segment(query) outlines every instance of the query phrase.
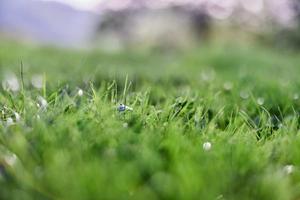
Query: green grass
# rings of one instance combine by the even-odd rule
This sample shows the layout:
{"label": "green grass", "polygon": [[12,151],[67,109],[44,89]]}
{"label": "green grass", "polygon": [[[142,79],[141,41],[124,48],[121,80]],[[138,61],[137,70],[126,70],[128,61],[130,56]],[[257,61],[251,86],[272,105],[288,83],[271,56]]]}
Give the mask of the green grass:
{"label": "green grass", "polygon": [[[280,200],[300,198],[300,143],[299,122],[300,100],[293,97],[299,93],[300,58],[297,53],[275,51],[267,48],[242,45],[209,45],[193,50],[181,52],[173,52],[134,50],[112,54],[96,51],[86,52],[18,45],[13,43],[3,42],[0,46],[0,71],[3,81],[6,71],[15,72],[23,89],[18,92],[11,92],[1,89],[0,98],[0,199],[173,199],[251,199]],[[43,74],[46,80],[41,90],[36,89],[29,83],[33,74]],[[133,111],[118,112],[117,107],[120,102],[132,107]],[[44,97],[48,103],[47,109],[37,108],[39,96]],[[213,145],[207,152],[202,147],[204,142],[209,142]],[[293,165],[293,170],[290,174],[285,170],[287,165]],[[20,113],[21,120],[17,122],[14,112]],[[84,91],[83,96],[78,96],[77,92],[80,87]],[[14,125],[8,125],[8,118],[14,119]]]}

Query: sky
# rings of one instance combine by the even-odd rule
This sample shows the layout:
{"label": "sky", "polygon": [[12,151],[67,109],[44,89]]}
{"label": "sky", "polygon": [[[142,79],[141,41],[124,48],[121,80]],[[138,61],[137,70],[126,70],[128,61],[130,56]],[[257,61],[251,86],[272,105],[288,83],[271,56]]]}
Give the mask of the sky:
{"label": "sky", "polygon": [[[114,2],[118,2],[116,3],[119,4],[128,2],[130,0],[122,0],[118,1],[112,0],[43,0],[46,1],[55,1],[67,4],[78,9],[85,10],[93,10],[97,8],[100,4],[106,1],[110,1],[110,3],[115,4]],[[240,1],[243,5],[246,4],[246,8],[254,11],[258,11],[263,5],[262,1],[266,1],[264,0],[211,0],[211,2],[218,4],[223,4],[227,5],[236,3],[236,2]],[[156,2],[201,2],[210,1],[208,0],[163,0],[159,1]],[[153,2],[151,2],[151,0],[148,2],[155,3],[156,0],[153,0]],[[267,1],[271,1],[273,0],[269,0]]]}
{"label": "sky", "polygon": [[[63,3],[70,5],[75,8],[83,10],[91,10],[95,9],[96,6],[100,4],[99,3],[103,2],[105,0],[53,0],[55,1]],[[43,0],[46,1],[54,1],[52,0]]]}

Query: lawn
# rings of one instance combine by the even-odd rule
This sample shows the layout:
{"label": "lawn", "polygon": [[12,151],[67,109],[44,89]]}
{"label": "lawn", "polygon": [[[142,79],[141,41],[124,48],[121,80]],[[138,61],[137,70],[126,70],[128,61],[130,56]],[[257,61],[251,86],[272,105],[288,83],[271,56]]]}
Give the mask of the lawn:
{"label": "lawn", "polygon": [[102,52],[98,50],[91,51],[59,49],[18,44],[10,42],[0,42],[0,72],[2,84],[0,95],[0,199],[73,199],[198,199],[217,200],[226,199],[293,200],[300,199],[300,135],[299,131],[300,93],[300,53],[265,47],[242,44],[208,44],[193,50],[173,51],[136,49],[113,53]]}

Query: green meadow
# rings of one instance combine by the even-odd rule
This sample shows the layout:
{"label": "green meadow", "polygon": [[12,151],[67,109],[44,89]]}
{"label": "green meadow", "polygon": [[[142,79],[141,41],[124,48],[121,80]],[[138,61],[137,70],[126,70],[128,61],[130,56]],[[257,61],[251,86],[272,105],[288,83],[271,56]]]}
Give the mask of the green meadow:
{"label": "green meadow", "polygon": [[0,71],[2,86],[0,90],[0,199],[24,200],[35,199],[138,199],[151,199],[258,200],[300,200],[300,134],[299,130],[300,94],[300,53],[252,45],[225,43],[220,45],[208,44],[191,50],[173,51],[136,49],[110,53],[97,50],[70,50],[2,42],[0,46]]}

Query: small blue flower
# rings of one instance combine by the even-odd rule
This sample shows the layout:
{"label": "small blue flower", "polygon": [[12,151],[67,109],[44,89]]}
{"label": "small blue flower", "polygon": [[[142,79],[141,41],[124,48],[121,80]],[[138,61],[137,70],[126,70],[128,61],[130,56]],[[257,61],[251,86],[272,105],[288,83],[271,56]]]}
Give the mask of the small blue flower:
{"label": "small blue flower", "polygon": [[126,110],[126,106],[124,104],[120,104],[117,109],[118,109],[119,112],[122,112]]}
{"label": "small blue flower", "polygon": [[127,110],[128,110],[132,111],[133,109],[132,108],[127,106],[123,104],[120,104],[117,109],[119,112],[123,112]]}

